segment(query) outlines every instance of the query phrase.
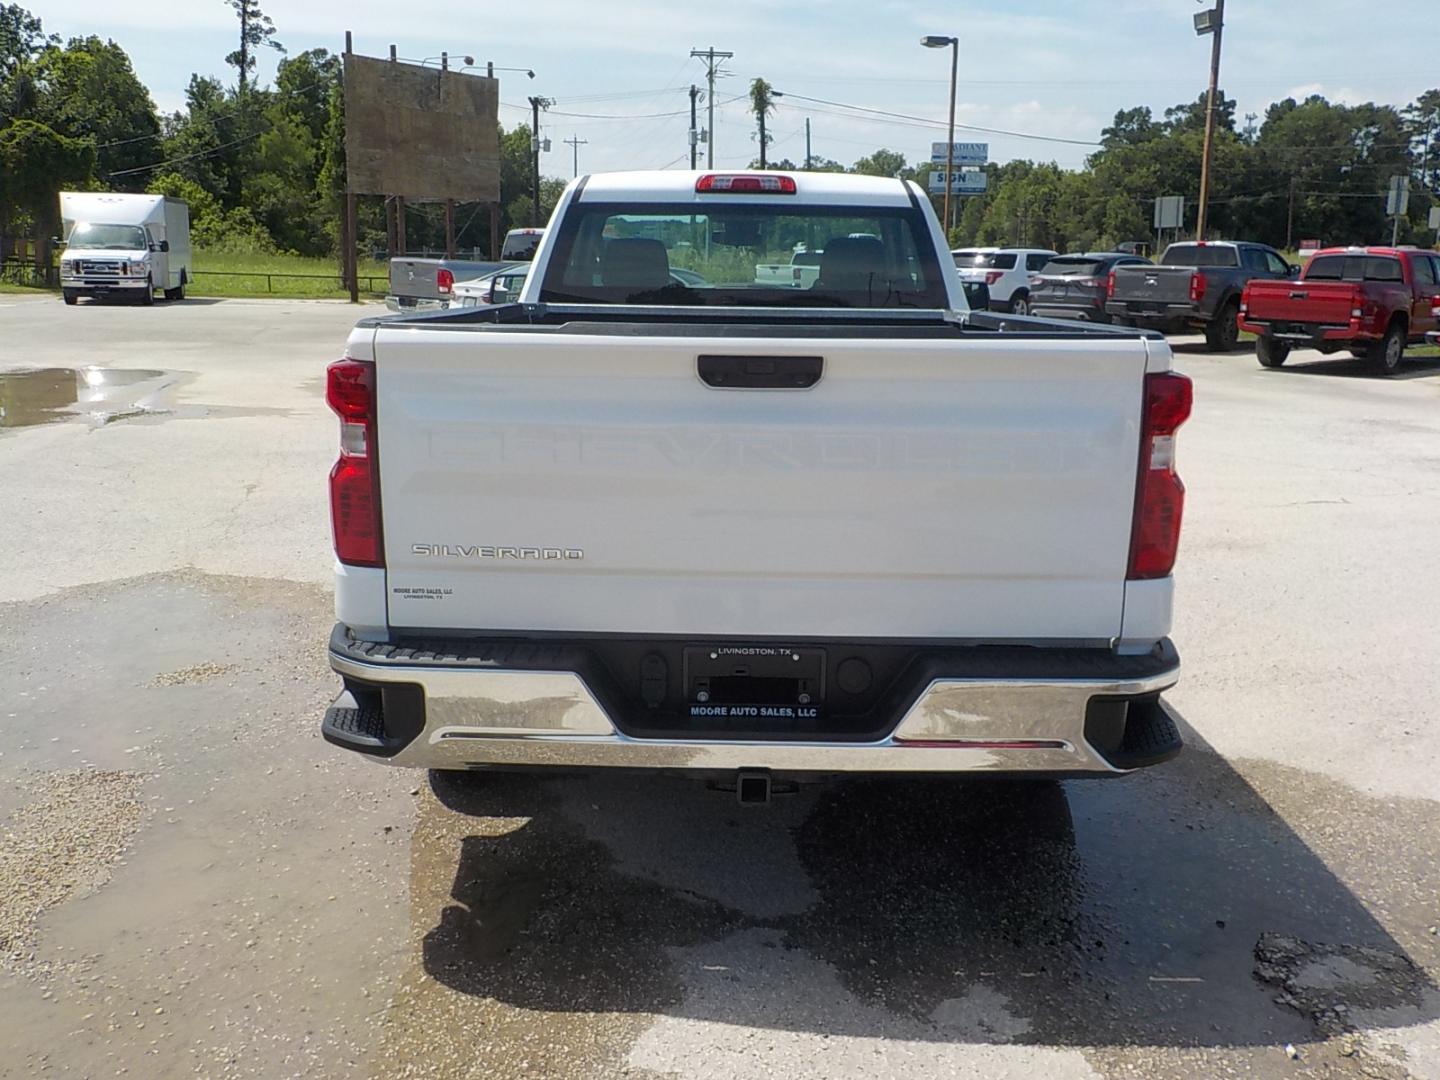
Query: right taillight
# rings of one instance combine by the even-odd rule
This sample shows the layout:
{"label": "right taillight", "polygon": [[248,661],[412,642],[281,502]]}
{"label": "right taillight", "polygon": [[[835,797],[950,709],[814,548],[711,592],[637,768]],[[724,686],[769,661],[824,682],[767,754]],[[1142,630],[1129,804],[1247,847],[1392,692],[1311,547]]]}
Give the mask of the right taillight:
{"label": "right taillight", "polygon": [[1113,298],[1115,293],[1116,281],[1116,273],[1112,270],[1108,275],[1106,281],[1106,292],[1107,298]]}
{"label": "right taillight", "polygon": [[1190,281],[1190,300],[1193,302],[1199,302],[1203,297],[1206,291],[1207,281],[1203,274],[1198,273],[1192,273]]}
{"label": "right taillight", "polygon": [[447,296],[453,294],[454,279],[454,275],[451,270],[444,268],[439,268],[436,275],[437,292],[443,296]]}
{"label": "right taillight", "polygon": [[347,358],[331,363],[327,369],[326,398],[328,404],[340,419],[340,455],[330,474],[330,491],[332,531],[336,555],[342,563],[356,566],[379,567],[384,565],[381,523],[378,465],[375,437],[375,370],[374,363]]}
{"label": "right taillight", "polygon": [[1144,416],[1140,442],[1140,456],[1127,579],[1161,578],[1170,574],[1175,561],[1181,526],[1185,488],[1175,470],[1175,432],[1190,415],[1193,399],[1193,386],[1189,377],[1173,372],[1146,374],[1144,396]]}

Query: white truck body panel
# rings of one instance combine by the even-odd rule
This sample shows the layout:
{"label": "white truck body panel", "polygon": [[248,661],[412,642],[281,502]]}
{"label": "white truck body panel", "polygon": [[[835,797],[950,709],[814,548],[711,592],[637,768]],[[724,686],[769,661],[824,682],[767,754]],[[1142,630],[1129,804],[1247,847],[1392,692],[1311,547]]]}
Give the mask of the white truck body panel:
{"label": "white truck body panel", "polygon": [[[92,288],[85,283],[103,276],[106,289],[142,288],[147,274],[155,289],[175,289],[191,280],[193,275],[188,206],[184,201],[162,195],[138,193],[60,192],[63,235],[68,243],[77,224],[128,225],[143,228],[154,245],[164,241],[169,245],[166,252],[146,248],[67,251],[62,261],[62,287],[81,291]],[[147,273],[131,272],[125,275],[83,273],[71,269],[78,258],[97,263],[143,264]]]}
{"label": "white truck body panel", "polygon": [[[780,393],[714,390],[696,378],[696,355],[716,348],[715,340],[390,330],[375,333],[390,624],[397,627],[635,633],[1109,641],[1120,635],[1146,352],[1143,341],[907,341],[902,353],[876,341],[779,338],[726,342],[726,352],[825,356],[825,376],[812,390]],[[414,553],[414,546],[558,548],[584,551],[584,559],[536,560]]]}

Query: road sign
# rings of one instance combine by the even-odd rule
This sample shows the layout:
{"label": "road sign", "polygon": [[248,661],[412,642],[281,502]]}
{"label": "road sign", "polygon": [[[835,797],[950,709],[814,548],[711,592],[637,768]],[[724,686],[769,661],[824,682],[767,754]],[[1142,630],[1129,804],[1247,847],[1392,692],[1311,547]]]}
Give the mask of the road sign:
{"label": "road sign", "polygon": [[1185,200],[1183,196],[1159,196],[1155,201],[1153,219],[1155,229],[1180,229],[1183,224]]}
{"label": "road sign", "polygon": [[[978,142],[955,142],[953,150],[953,161],[956,166],[982,165],[988,163],[988,143]],[[931,164],[947,165],[947,144],[943,142],[933,142]]]}
{"label": "road sign", "polygon": [[1408,209],[1409,191],[1409,176],[1399,175],[1390,178],[1387,191],[1386,212],[1387,216],[1393,216],[1397,217],[1405,215]]}
{"label": "road sign", "polygon": [[1432,206],[1429,211],[1428,220],[1428,224],[1431,229],[1440,230],[1440,206]]}
{"label": "road sign", "polygon": [[[957,170],[952,183],[952,194],[964,195],[985,193],[988,189],[988,174],[981,170]],[[941,168],[932,170],[929,174],[929,190],[931,194],[943,195],[945,191],[945,170]]]}

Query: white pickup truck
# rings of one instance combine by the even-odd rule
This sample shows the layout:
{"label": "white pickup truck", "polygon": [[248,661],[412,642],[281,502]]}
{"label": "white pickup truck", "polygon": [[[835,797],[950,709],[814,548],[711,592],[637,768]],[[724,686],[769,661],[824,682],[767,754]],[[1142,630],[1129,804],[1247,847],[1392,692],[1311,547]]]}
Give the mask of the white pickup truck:
{"label": "white pickup truck", "polygon": [[[360,322],[327,377],[327,400],[340,419],[340,454],[330,478],[338,619],[328,652],[344,688],[321,725],[330,742],[390,764],[441,769],[619,767],[685,771],[735,788],[743,802],[766,801],[775,783],[857,771],[1111,776],[1172,758],[1182,742],[1160,695],[1179,675],[1168,633],[1183,488],[1174,470],[1174,433],[1190,412],[1191,387],[1157,334],[968,311],[939,224],[923,191],[903,180],[826,174],[642,172],[584,176],[564,192],[517,303]],[[811,287],[756,285],[754,253],[804,242],[825,251]],[[670,252],[704,253],[698,279],[670,274]]]}

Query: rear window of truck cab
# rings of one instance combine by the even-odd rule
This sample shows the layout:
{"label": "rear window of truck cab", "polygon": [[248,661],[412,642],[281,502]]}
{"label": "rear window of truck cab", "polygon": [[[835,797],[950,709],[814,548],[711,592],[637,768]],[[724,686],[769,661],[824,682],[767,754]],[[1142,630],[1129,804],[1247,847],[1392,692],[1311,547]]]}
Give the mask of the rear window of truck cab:
{"label": "rear window of truck cab", "polygon": [[[541,302],[703,306],[911,308],[944,309],[949,299],[925,218],[916,208],[822,206],[748,202],[734,199],[705,205],[594,203],[573,204],[563,215],[541,289]],[[784,283],[759,280],[759,265],[802,263],[795,251],[813,252],[818,273]]]}
{"label": "rear window of truck cab", "polygon": [[1235,267],[1239,265],[1237,248],[1228,245],[1220,246],[1205,244],[1175,244],[1167,248],[1161,260],[1161,265],[1169,266],[1220,267]]}
{"label": "rear window of truck cab", "polygon": [[1403,273],[1398,259],[1386,256],[1337,254],[1314,257],[1306,270],[1305,278],[1310,281],[1329,280],[1356,282],[1367,281],[1381,281],[1396,282],[1403,281]]}

